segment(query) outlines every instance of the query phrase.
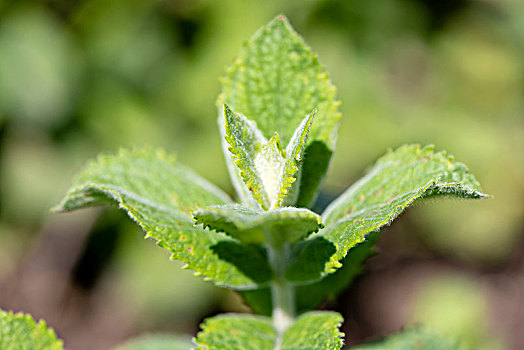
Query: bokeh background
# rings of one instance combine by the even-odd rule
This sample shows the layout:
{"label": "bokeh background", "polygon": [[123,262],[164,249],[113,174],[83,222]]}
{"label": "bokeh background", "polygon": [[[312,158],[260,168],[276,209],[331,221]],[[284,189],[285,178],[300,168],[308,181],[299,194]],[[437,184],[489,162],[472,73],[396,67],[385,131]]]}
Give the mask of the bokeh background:
{"label": "bokeh background", "polygon": [[91,209],[68,214],[49,214],[49,208],[59,200],[84,162],[103,150],[154,145],[177,154],[178,159],[232,194],[221,152],[214,102],[219,90],[218,78],[253,32],[279,13],[284,13],[317,53],[338,89],[343,115],[336,152],[317,206],[318,210],[362,175],[367,167],[389,148],[406,143],[433,143],[467,164],[494,199],[483,201],[438,200],[414,207],[385,231],[378,245],[379,253],[366,264],[363,275],[343,294],[322,306],[343,313],[347,344],[358,344],[416,323],[428,324],[476,349],[521,349],[524,342],[524,239],[524,2],[517,0],[293,0],[283,1],[183,0],[78,0],[0,1],[0,308],[28,312],[52,325],[70,350],[108,349],[129,338],[152,330],[194,335],[202,318],[222,312],[247,310],[235,293],[215,288],[168,259],[168,254],[145,239],[137,227],[115,209]]}

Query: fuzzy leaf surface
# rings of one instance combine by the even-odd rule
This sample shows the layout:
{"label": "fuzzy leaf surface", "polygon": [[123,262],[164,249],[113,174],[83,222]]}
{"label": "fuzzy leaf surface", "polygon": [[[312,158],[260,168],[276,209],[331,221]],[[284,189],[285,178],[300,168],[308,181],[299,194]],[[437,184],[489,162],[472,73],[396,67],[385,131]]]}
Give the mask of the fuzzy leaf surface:
{"label": "fuzzy leaf surface", "polygon": [[37,324],[31,316],[27,314],[7,312],[0,310],[0,349],[5,350],[20,350],[24,349],[39,350],[63,350],[63,344],[61,340],[57,339],[55,332],[51,328],[47,328],[46,323],[41,319]]}
{"label": "fuzzy leaf surface", "polygon": [[466,350],[467,348],[452,340],[448,339],[437,333],[423,328],[416,328],[392,335],[391,335],[380,341],[375,343],[354,347],[350,348],[353,350]]}
{"label": "fuzzy leaf surface", "polygon": [[344,334],[340,332],[339,328],[343,322],[343,318],[339,313],[323,311],[314,311],[300,315],[297,319],[284,334],[281,345],[281,350],[296,350],[305,349],[328,350],[337,350],[341,348],[343,344],[343,338]]}
{"label": "fuzzy leaf surface", "polygon": [[243,115],[235,113],[226,105],[224,107],[225,125],[225,133],[224,138],[229,145],[228,149],[234,164],[237,168],[239,177],[242,180],[255,201],[259,203],[264,209],[268,209],[270,200],[268,194],[265,190],[263,180],[258,172],[256,168],[257,155],[262,147],[267,143],[266,139],[258,129],[255,122],[249,120]]}
{"label": "fuzzy leaf surface", "polygon": [[218,232],[223,232],[245,243],[263,244],[269,240],[275,243],[294,243],[304,238],[311,233],[316,232],[321,226],[321,217],[317,214],[307,209],[302,208],[286,207],[268,211],[262,211],[236,204],[225,204],[227,205],[212,206],[198,210],[192,214],[195,222]]}
{"label": "fuzzy leaf surface", "polygon": [[490,197],[481,192],[480,185],[464,164],[456,162],[444,152],[434,152],[434,146],[429,146],[422,148],[418,145],[406,145],[381,157],[368,174],[353,185],[329,206],[322,215],[326,227],[317,234],[312,235],[294,247],[292,258],[285,276],[291,281],[302,282],[316,280],[340,267],[340,262],[346,255],[348,250],[364,240],[366,235],[389,224],[414,202],[426,198],[442,196],[477,199]]}
{"label": "fuzzy leaf surface", "polygon": [[197,334],[196,342],[201,350],[273,350],[277,334],[273,327],[271,318],[262,316],[231,314],[224,314],[215,317],[206,319],[202,325],[202,331]]}
{"label": "fuzzy leaf surface", "polygon": [[[277,132],[267,141],[253,121],[249,120],[243,115],[235,113],[225,104],[224,109],[225,120],[224,124],[225,130],[225,139],[229,145],[228,149],[233,163],[236,167],[238,177],[243,181],[253,200],[257,202],[264,211],[280,207],[283,202],[295,204],[299,191],[291,191],[291,197],[289,193],[292,185],[296,180],[301,165],[307,139],[313,118],[316,112],[315,110],[301,121],[285,149],[282,146]],[[295,188],[299,188],[297,183]]]}
{"label": "fuzzy leaf surface", "polygon": [[[202,330],[197,336],[196,341],[202,350],[275,350],[275,344],[279,341],[277,333],[273,327],[271,318],[262,316],[229,314],[206,319],[202,326]],[[333,312],[310,312],[300,316],[283,335],[280,341],[280,350],[316,349],[321,350],[337,350],[341,348],[343,343],[342,339],[343,334],[338,330],[343,320],[340,314]]]}
{"label": "fuzzy leaf surface", "polygon": [[192,349],[194,345],[190,338],[186,339],[185,337],[175,335],[163,334],[149,334],[128,341],[113,350],[185,350]]}
{"label": "fuzzy leaf surface", "polygon": [[144,150],[131,151],[121,150],[117,155],[103,154],[89,164],[77,177],[73,186],[59,205],[54,210],[67,211],[95,205],[108,204],[118,205],[122,209],[146,231],[146,236],[155,239],[158,245],[171,252],[172,258],[183,261],[192,269],[218,285],[241,289],[246,288],[253,288],[268,281],[271,275],[266,255],[260,248],[242,244],[225,235],[194,226],[190,214],[198,208],[216,204],[224,204],[230,201],[224,193],[186,167],[176,162],[162,151]]}
{"label": "fuzzy leaf surface", "polygon": [[[278,16],[256,32],[250,40],[245,44],[222,80],[222,92],[218,99],[219,119],[222,119],[222,104],[227,104],[235,111],[256,122],[263,135],[268,139],[277,131],[283,144],[287,144],[291,139],[295,129],[302,119],[314,109],[318,109],[315,123],[312,125],[306,149],[306,158],[304,164],[318,164],[318,159],[330,158],[336,139],[336,132],[340,115],[338,111],[339,102],[335,98],[336,90],[330,81],[324,69],[318,62],[317,57],[294,30],[284,16]],[[301,181],[297,182],[301,193],[297,197],[304,202],[312,199],[327,169],[328,162],[323,162],[324,168],[306,169],[306,173],[316,174],[316,177],[300,185]],[[322,143],[325,147],[316,147],[317,152],[310,152],[315,159],[307,163],[308,149],[314,142]]]}

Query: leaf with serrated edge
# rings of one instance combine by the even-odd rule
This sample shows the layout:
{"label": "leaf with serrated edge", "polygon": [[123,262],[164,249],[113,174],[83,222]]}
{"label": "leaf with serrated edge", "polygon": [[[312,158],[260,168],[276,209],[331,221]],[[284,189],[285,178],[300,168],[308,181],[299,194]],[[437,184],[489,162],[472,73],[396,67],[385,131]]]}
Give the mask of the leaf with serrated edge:
{"label": "leaf with serrated edge", "polygon": [[343,319],[339,313],[333,312],[317,311],[306,313],[298,317],[296,321],[285,332],[282,340],[280,350],[287,350],[311,349],[320,350],[339,350],[343,345],[343,338],[344,334],[339,331],[339,327],[341,326]]}
{"label": "leaf with serrated edge", "polygon": [[[330,158],[335,145],[337,128],[340,117],[338,110],[339,103],[336,99],[336,89],[331,83],[324,69],[318,62],[317,57],[294,30],[284,16],[280,15],[256,32],[253,36],[243,47],[231,66],[227,69],[225,77],[221,80],[222,90],[217,102],[219,117],[219,122],[222,126],[224,102],[235,111],[256,122],[258,127],[267,139],[277,131],[283,144],[288,143],[301,119],[317,107],[316,122],[312,125],[307,147],[314,143],[325,145],[314,149],[322,150],[321,154],[311,153],[316,158]],[[313,181],[306,181],[300,187],[302,203],[311,202],[330,161],[328,161],[315,169],[317,175]],[[242,200],[249,201],[248,192],[238,186],[238,176],[232,167],[227,165]],[[226,161],[230,163],[226,156]]]}
{"label": "leaf with serrated edge", "polygon": [[47,328],[45,321],[41,320],[37,323],[29,314],[7,312],[0,310],[0,349],[5,350],[17,350],[21,349],[42,350],[63,350],[63,344],[61,340],[57,339],[55,332],[51,328]]}
{"label": "leaf with serrated edge", "polygon": [[277,334],[273,327],[271,318],[262,316],[231,314],[225,314],[206,319],[201,326],[203,330],[197,334],[196,341],[200,350],[273,350],[276,340]]}
{"label": "leaf with serrated edge", "polygon": [[202,325],[202,330],[197,336],[196,341],[202,350],[274,350],[278,341],[280,350],[316,349],[321,350],[336,350],[341,348],[343,334],[339,331],[339,327],[343,320],[340,314],[333,312],[311,312],[299,316],[279,340],[277,332],[273,328],[271,318],[262,316],[231,314],[222,315],[206,319]]}
{"label": "leaf with serrated edge", "polygon": [[228,150],[242,180],[255,201],[259,203],[265,209],[269,207],[269,199],[264,187],[263,181],[256,170],[256,163],[257,151],[268,142],[258,129],[255,122],[248,120],[245,116],[233,112],[228,106],[224,105],[225,127],[225,139],[229,145]]}
{"label": "leaf with serrated edge", "polygon": [[245,243],[253,243],[262,244],[269,241],[279,245],[285,243],[294,243],[302,239],[321,228],[321,217],[317,214],[307,209],[290,207],[284,207],[269,211],[262,211],[256,210],[237,204],[225,204],[227,205],[213,206],[198,210],[193,213],[193,218],[195,222],[218,232],[224,232],[233,237]]}
{"label": "leaf with serrated edge", "polygon": [[[325,229],[294,246],[290,263],[286,273],[286,278],[291,281],[298,282],[314,281],[340,267],[339,261],[346,255],[347,251],[360,242],[364,241],[367,234],[389,224],[409,206],[419,199],[440,196],[451,196],[461,198],[486,198],[490,196],[482,193],[479,184],[464,164],[455,162],[452,157],[443,152],[435,153],[433,145],[422,148],[418,145],[405,145],[379,159],[368,175],[357,182],[329,206],[323,214]],[[334,250],[333,254],[325,253],[329,249]],[[327,254],[330,258],[326,259]]]}
{"label": "leaf with serrated edge", "polygon": [[141,150],[131,151],[121,150],[117,155],[106,154],[89,163],[76,179],[73,187],[55,210],[68,211],[84,207],[103,204],[117,204],[147,232],[146,236],[155,239],[158,245],[173,253],[171,258],[183,261],[190,268],[221,286],[227,286],[238,289],[251,289],[265,283],[272,277],[265,253],[256,247],[244,245],[225,235],[195,227],[190,215],[195,209],[215,204],[222,204],[231,201],[224,193],[187,168],[165,155],[164,151]]}
{"label": "leaf with serrated edge", "polygon": [[281,182],[281,186],[279,190],[279,200],[278,205],[282,204],[291,206],[296,204],[298,198],[301,180],[299,175],[302,167],[302,163],[307,142],[313,119],[316,113],[316,109],[303,119],[291,138],[286,148],[286,158],[284,166],[284,171]]}
{"label": "leaf with serrated edge", "polygon": [[455,341],[447,338],[435,331],[431,331],[424,328],[415,328],[391,335],[382,340],[375,343],[352,347],[351,350],[433,350],[466,350],[466,347]]}

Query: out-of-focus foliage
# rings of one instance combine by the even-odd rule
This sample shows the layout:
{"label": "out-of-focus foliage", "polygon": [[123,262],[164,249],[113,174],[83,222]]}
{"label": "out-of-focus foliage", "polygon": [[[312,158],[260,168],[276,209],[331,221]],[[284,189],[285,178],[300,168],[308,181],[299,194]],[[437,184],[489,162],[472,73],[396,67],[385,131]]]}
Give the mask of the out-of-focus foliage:
{"label": "out-of-focus foliage", "polygon": [[504,349],[500,338],[490,330],[489,312],[485,293],[479,283],[464,277],[449,275],[443,275],[423,283],[415,295],[413,308],[410,317],[410,322],[427,326],[438,330],[452,339],[457,339],[467,348],[483,350],[491,350]]}
{"label": "out-of-focus foliage", "polygon": [[[504,261],[521,238],[523,226],[524,158],[524,6],[519,0],[486,1],[368,0],[330,0],[246,1],[174,0],[152,1],[124,0],[50,1],[0,1],[0,278],[16,267],[15,262],[26,253],[45,220],[49,206],[57,201],[80,166],[100,151],[150,144],[175,152],[182,163],[191,164],[199,174],[233,194],[220,150],[220,137],[215,126],[216,110],[214,102],[219,90],[218,80],[247,35],[279,13],[285,13],[296,28],[320,54],[321,60],[337,88],[343,116],[334,157],[323,189],[334,197],[361,176],[365,167],[390,147],[407,143],[436,144],[467,164],[488,193],[494,194],[495,199],[481,202],[435,202],[411,210],[421,212],[407,217],[418,236],[436,253],[485,264]],[[129,266],[128,284],[132,286],[137,266]],[[122,250],[135,249],[129,241],[121,240]],[[151,300],[156,293],[170,294],[165,290],[151,288]],[[171,267],[174,282],[179,278],[176,266]]]}
{"label": "out-of-focus foliage", "polygon": [[459,343],[442,336],[438,333],[430,331],[426,329],[411,329],[400,333],[391,335],[383,340],[372,344],[356,347],[351,349],[358,350],[464,350],[468,349]]}

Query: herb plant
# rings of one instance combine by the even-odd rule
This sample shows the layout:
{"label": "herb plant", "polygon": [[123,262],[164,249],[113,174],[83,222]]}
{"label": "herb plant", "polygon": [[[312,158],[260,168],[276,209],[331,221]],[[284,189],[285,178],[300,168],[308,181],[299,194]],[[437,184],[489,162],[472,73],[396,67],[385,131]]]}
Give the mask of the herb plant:
{"label": "herb plant", "polygon": [[[383,226],[388,225],[410,205],[425,198],[448,196],[463,198],[485,198],[478,183],[465,166],[443,152],[435,152],[433,146],[405,145],[381,157],[367,174],[331,203],[321,215],[310,210],[329,165],[334,148],[340,116],[335,89],[317,58],[283,16],[279,16],[262,28],[245,44],[221,81],[222,89],[217,104],[226,162],[239,202],[233,201],[223,192],[161,150],[121,150],[116,154],[102,154],[78,175],[73,186],[55,210],[64,211],[105,204],[118,205],[161,247],[172,253],[171,258],[185,262],[189,268],[218,286],[237,290],[257,315],[239,314],[220,315],[206,320],[195,340],[200,349],[341,349],[344,335],[338,330],[343,320],[339,313],[324,311],[310,311],[328,297],[335,295],[350,283],[372,251],[373,244]],[[418,344],[439,342],[425,331],[413,330],[396,336],[383,344]]]}

